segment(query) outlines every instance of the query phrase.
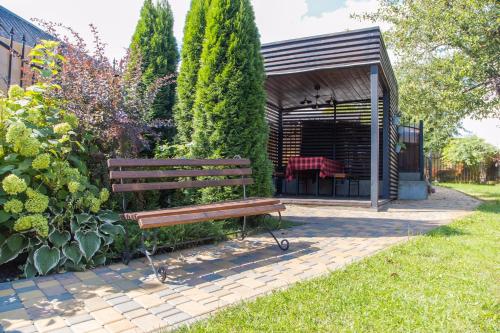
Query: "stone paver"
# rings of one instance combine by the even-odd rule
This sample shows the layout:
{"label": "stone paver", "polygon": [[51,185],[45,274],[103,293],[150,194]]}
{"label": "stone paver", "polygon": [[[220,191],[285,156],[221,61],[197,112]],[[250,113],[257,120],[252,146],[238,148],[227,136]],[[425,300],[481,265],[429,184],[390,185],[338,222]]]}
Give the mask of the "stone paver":
{"label": "stone paver", "polygon": [[286,253],[279,250],[271,238],[265,235],[184,250],[168,255],[159,255],[154,259],[163,261],[169,265],[168,283],[160,284],[154,277],[145,260],[134,260],[129,265],[117,264],[84,272],[69,273],[12,282],[0,283],[0,331],[25,333],[46,332],[71,332],[75,333],[98,332],[119,333],[147,332],[163,327],[173,328],[205,317],[214,311],[242,300],[251,299],[278,289],[285,288],[298,281],[322,275],[388,247],[451,221],[468,213],[480,203],[476,200],[452,190],[438,188],[437,192],[427,201],[392,202],[381,212],[357,208],[288,206],[283,215],[285,219],[304,223],[283,232],[290,242],[290,249]]}

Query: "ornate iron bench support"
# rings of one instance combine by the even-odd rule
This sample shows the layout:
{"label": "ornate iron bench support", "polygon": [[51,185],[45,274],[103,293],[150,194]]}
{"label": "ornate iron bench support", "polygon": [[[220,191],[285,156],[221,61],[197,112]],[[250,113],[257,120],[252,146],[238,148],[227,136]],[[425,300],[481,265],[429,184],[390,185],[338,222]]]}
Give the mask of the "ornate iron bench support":
{"label": "ornate iron bench support", "polygon": [[145,242],[148,237],[149,231],[143,231],[141,235],[141,251],[146,257],[157,279],[162,283],[164,283],[167,277],[167,268],[165,265],[161,265],[155,266],[152,257],[156,252],[157,248],[157,230],[152,232],[153,236],[152,238],[153,244],[152,249],[148,250]]}
{"label": "ornate iron bench support", "polygon": [[[269,226],[264,223],[264,226],[268,233],[273,237],[277,244],[279,248],[283,251],[285,251],[289,249],[289,241],[286,239],[282,239],[280,242]],[[269,214],[267,214],[263,217],[267,220],[271,220],[274,218]],[[279,225],[281,226],[282,217],[280,212],[278,212],[279,216]]]}
{"label": "ornate iron bench support", "polygon": [[[152,231],[143,231],[141,235],[141,243],[140,252],[144,254],[148,261],[157,279],[163,284],[167,278],[167,265],[155,265],[153,258],[157,250],[158,246],[158,236],[157,238],[158,230],[156,229]],[[269,214],[265,214],[264,219],[263,228],[272,236],[276,243],[279,248],[283,251],[287,251],[289,248],[289,241],[286,239],[279,240],[276,236],[271,228],[267,225],[267,221],[270,221],[274,218]],[[245,239],[248,234],[246,230],[246,219],[244,216],[243,223],[241,233],[241,240]],[[152,248],[148,249],[146,242],[150,238],[152,242]],[[281,226],[281,213],[278,212],[279,216],[279,223]]]}
{"label": "ornate iron bench support", "polygon": [[[287,251],[289,248],[289,242],[287,239],[283,239],[280,241],[276,236],[271,228],[266,224],[266,220],[271,220],[273,219],[272,215],[268,214],[264,214],[264,221],[263,228],[272,236],[276,243],[279,248],[283,251]],[[245,239],[247,235],[246,228],[246,217],[244,217],[243,220],[243,224],[241,232],[241,240]],[[280,212],[278,212],[279,216],[279,225],[281,226],[282,217]]]}

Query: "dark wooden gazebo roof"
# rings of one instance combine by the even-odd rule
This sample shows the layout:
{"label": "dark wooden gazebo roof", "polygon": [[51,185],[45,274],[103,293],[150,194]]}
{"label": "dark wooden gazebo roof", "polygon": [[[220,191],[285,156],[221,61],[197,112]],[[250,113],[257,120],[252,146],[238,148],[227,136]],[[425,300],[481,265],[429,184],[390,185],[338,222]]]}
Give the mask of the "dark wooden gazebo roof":
{"label": "dark wooden gazebo roof", "polygon": [[267,78],[266,83],[268,102],[285,109],[289,107],[297,106],[298,101],[304,99],[304,91],[313,92],[315,84],[319,84],[321,88],[320,94],[327,96],[333,93],[338,102],[365,100],[370,99],[370,65],[376,64],[380,67],[379,97],[382,97],[383,85],[397,92],[397,83],[378,27],[369,28],[283,41],[263,44],[262,50]]}
{"label": "dark wooden gazebo roof", "polygon": [[[379,192],[382,198],[393,198],[397,196],[398,177],[396,148],[397,132],[393,120],[398,111],[398,87],[379,27],[370,28],[262,44],[262,52],[266,75],[267,113],[270,129],[269,155],[277,170],[282,171],[290,156],[324,156],[336,159],[348,165],[352,174],[359,178],[372,179],[370,195],[372,206],[378,206]],[[382,181],[381,192],[375,179]],[[310,102],[300,103],[306,99]]]}

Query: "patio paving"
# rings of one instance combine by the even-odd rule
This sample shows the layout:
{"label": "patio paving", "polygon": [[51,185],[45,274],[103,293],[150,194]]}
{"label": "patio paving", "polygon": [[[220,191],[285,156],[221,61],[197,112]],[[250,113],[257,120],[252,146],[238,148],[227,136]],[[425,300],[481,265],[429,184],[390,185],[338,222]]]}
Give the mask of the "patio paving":
{"label": "patio paving", "polygon": [[439,188],[427,201],[392,202],[384,211],[378,213],[365,209],[344,209],[333,207],[288,206],[284,215],[286,219],[305,223],[282,232],[290,241],[290,250],[282,253],[267,234],[248,238],[244,241],[229,241],[214,245],[202,246],[156,257],[165,260],[170,267],[168,284],[161,284],[155,280],[149,267],[144,260],[134,260],[127,266],[118,264],[83,272],[67,273],[0,284],[0,331],[25,333],[44,332],[148,332],[163,327],[173,328],[205,317],[222,307],[287,287],[295,282],[322,275],[395,244],[406,240],[413,235],[420,234],[468,213],[478,205],[480,201],[451,190]]}

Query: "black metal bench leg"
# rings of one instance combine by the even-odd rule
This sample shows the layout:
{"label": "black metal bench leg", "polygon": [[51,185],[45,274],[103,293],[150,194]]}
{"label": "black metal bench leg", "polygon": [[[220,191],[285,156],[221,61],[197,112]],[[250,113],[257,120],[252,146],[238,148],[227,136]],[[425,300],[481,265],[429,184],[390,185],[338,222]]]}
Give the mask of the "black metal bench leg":
{"label": "black metal bench leg", "polygon": [[167,267],[163,265],[156,267],[153,261],[152,256],[156,253],[157,245],[157,231],[153,231],[153,247],[150,252],[147,248],[145,242],[148,232],[143,230],[141,237],[141,250],[148,260],[157,279],[163,284],[167,277]]}
{"label": "black metal bench leg", "polygon": [[[273,232],[271,228],[264,223],[264,227],[271,236],[273,237],[277,244],[279,248],[283,251],[285,251],[289,249],[289,241],[286,239],[282,239],[280,242]],[[271,221],[272,217],[270,214],[266,214],[265,216],[264,214],[264,219],[268,218],[269,220],[270,218]],[[279,216],[279,222],[281,226],[281,214],[282,213],[278,212]]]}
{"label": "black metal bench leg", "polygon": [[244,217],[243,218],[241,233],[241,240],[244,240],[246,238],[247,234],[246,229],[247,221],[246,216]]}
{"label": "black metal bench leg", "polygon": [[125,233],[124,236],[124,242],[125,248],[122,254],[122,262],[127,266],[132,258],[132,252],[130,249],[129,233],[128,228],[127,221],[125,221],[124,226]]}

